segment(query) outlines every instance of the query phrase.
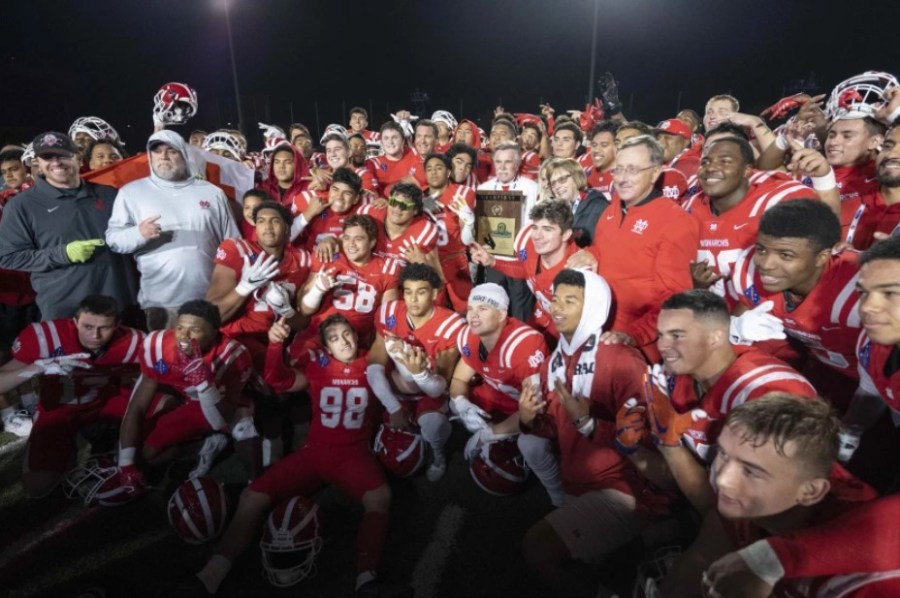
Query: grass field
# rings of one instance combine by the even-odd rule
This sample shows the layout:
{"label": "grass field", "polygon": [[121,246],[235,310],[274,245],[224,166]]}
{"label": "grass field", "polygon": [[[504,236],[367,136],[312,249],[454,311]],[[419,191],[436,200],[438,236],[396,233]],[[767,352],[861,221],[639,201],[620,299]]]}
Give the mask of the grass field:
{"label": "grass field", "polygon": [[[67,500],[60,491],[41,501],[26,500],[17,481],[25,445],[5,434],[0,435],[0,548],[0,596],[73,598],[92,588],[100,588],[109,597],[173,596],[176,581],[198,571],[210,554],[212,545],[189,545],[180,540],[167,524],[165,506],[175,481],[132,504],[119,508],[85,507]],[[448,474],[438,483],[430,483],[422,476],[392,482],[394,497],[390,533],[382,569],[382,578],[414,587],[416,598],[517,596],[522,598],[558,595],[539,588],[521,558],[521,539],[528,527],[551,509],[546,493],[535,480],[522,495],[506,498],[487,495],[474,484],[461,454],[466,432],[456,428],[451,439]],[[355,540],[361,509],[331,487],[314,497],[320,505],[325,545],[319,556],[316,576],[286,591],[272,587],[262,576],[258,549],[254,549],[238,560],[218,595],[223,596],[297,596],[320,598],[352,596],[355,577]],[[630,596],[633,554],[621,554],[599,573],[606,585]],[[216,466],[211,474],[226,485],[234,507],[245,476],[235,457],[230,457]]]}

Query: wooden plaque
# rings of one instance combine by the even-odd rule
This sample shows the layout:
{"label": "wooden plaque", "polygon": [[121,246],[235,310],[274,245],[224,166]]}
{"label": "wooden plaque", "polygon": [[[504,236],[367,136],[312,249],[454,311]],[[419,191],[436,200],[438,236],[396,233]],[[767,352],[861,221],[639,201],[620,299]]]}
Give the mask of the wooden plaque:
{"label": "wooden plaque", "polygon": [[520,191],[477,191],[475,207],[475,233],[477,242],[487,247],[492,254],[509,257],[515,257],[515,240],[523,220],[524,194]]}

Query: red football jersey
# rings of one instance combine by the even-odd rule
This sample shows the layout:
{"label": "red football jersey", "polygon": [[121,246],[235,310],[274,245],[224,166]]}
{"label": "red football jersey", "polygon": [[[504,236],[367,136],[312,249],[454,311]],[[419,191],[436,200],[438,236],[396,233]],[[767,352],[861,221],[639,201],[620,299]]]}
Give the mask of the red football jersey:
{"label": "red football jersey", "polygon": [[397,287],[402,266],[396,260],[374,256],[364,265],[357,265],[349,261],[344,254],[335,254],[334,260],[326,265],[313,256],[313,272],[317,272],[324,268],[333,268],[335,277],[340,283],[323,298],[320,310],[313,315],[307,330],[314,334],[318,334],[318,326],[329,316],[336,313],[343,315],[357,332],[361,339],[369,338],[374,328],[376,309],[381,305],[384,292]]}
{"label": "red football jersey", "polygon": [[700,163],[701,147],[688,147],[677,155],[672,160],[667,166],[682,173],[687,181],[696,176]]}
{"label": "red football jersey", "polygon": [[877,180],[874,159],[859,165],[833,167],[841,200],[841,210],[842,240],[848,240],[847,236],[855,215],[860,205],[860,201],[863,196],[876,193],[879,189],[879,184]]}
{"label": "red football jersey", "polygon": [[[145,338],[140,355],[141,374],[176,390],[185,398],[190,398],[183,391],[190,386],[177,367],[177,355],[175,329],[153,331]],[[224,397],[224,390],[235,385],[243,388],[250,376],[252,369],[252,362],[250,354],[242,344],[226,335],[220,334],[216,343],[203,356],[203,361],[211,370]]]}
{"label": "red football jersey", "polygon": [[384,224],[387,214],[387,207],[376,208],[373,204],[362,207],[358,212],[374,217],[379,223],[379,234],[374,253],[383,257],[391,258],[406,266],[406,262],[403,258],[402,250],[414,244],[419,246],[423,253],[427,253],[436,248],[438,243],[439,231],[437,226],[429,215],[425,213],[414,218],[400,235],[392,239],[388,238]]}
{"label": "red football jersey", "polygon": [[368,385],[366,374],[368,363],[367,353],[363,352],[351,363],[342,362],[320,349],[310,349],[301,354],[291,365],[302,370],[307,379],[312,411],[307,446],[326,445],[346,445],[360,443],[368,444],[373,436],[373,428],[379,403],[370,399],[375,398]]}
{"label": "red football jersey", "polygon": [[892,364],[900,362],[895,353],[900,352],[895,345],[887,346],[873,343],[864,330],[859,336],[856,346],[856,353],[859,365],[860,389],[870,394],[878,394],[893,411],[892,415],[895,423],[900,423],[900,369],[894,369]]}
{"label": "red football jersey", "polygon": [[[648,485],[636,473],[628,460],[615,450],[616,416],[619,409],[629,398],[641,396],[643,392],[641,382],[647,365],[640,353],[633,348],[623,345],[606,345],[598,341],[599,332],[592,335],[570,356],[558,348],[552,354],[546,367],[542,368],[541,383],[548,406],[545,413],[537,416],[532,426],[533,434],[555,439],[559,449],[561,479],[566,493],[577,496],[590,491],[612,488],[639,498]],[[590,413],[597,423],[594,432],[589,439],[579,432],[558,397],[555,387],[557,379],[574,395],[590,399]]]}
{"label": "red football jersey", "polygon": [[[712,207],[712,200],[703,192],[695,194],[683,204],[683,208],[701,222],[700,245],[697,254],[697,262],[705,261],[718,273],[726,277],[731,275],[734,264],[742,250],[755,244],[760,219],[765,211],[783,201],[802,198],[819,199],[813,190],[785,176],[752,177],[747,193],[738,204],[721,214],[714,214]],[[710,288],[722,297],[725,293],[725,283],[722,279]]]}
{"label": "red football jersey", "polygon": [[440,256],[464,254],[466,250],[461,238],[461,225],[458,217],[449,207],[457,197],[461,197],[470,209],[474,210],[475,200],[475,190],[470,187],[451,183],[436,200],[439,205],[440,209],[429,213],[432,217],[432,221],[438,229],[437,248]]}
{"label": "red football jersey", "polygon": [[414,177],[421,187],[427,186],[422,158],[412,148],[405,148],[403,156],[398,160],[393,160],[384,155],[367,159],[366,166],[378,184],[378,191],[384,197],[388,197],[394,184],[406,177]]}
{"label": "red football jersey", "polygon": [[499,415],[509,416],[518,410],[518,400],[523,381],[528,378],[540,374],[541,367],[548,354],[548,346],[541,333],[510,316],[494,348],[489,352],[485,350],[479,337],[467,326],[459,334],[459,348],[462,360],[484,379],[484,384],[474,387],[471,400],[487,411]]}
{"label": "red football jersey", "polygon": [[[221,331],[232,336],[247,334],[266,333],[277,317],[264,300],[256,298],[257,294],[262,294],[265,290],[264,286],[259,293],[255,293],[247,299],[238,315],[222,326]],[[297,292],[307,280],[312,267],[312,256],[305,250],[287,246],[280,263],[278,275],[272,280],[285,288],[290,294],[292,303],[296,303]],[[258,243],[242,239],[227,239],[221,243],[216,253],[215,264],[220,264],[233,270],[239,282],[244,264],[243,258],[248,256],[251,265],[264,250]]]}
{"label": "red football jersey", "polygon": [[40,397],[42,408],[49,409],[64,404],[86,404],[98,399],[105,400],[118,394],[124,384],[130,383],[137,373],[143,333],[135,329],[121,326],[115,331],[108,345],[99,351],[93,352],[86,350],[79,341],[77,328],[73,319],[58,319],[29,324],[16,338],[12,347],[12,357],[21,363],[31,364],[40,359],[85,353],[91,354],[85,361],[92,365],[92,369],[76,369],[71,376],[40,376]]}
{"label": "red football jersey", "polygon": [[700,420],[682,436],[685,443],[697,456],[706,461],[711,457],[710,448],[715,444],[722,425],[730,410],[750,400],[759,398],[770,392],[786,392],[810,398],[817,397],[817,391],[801,374],[783,362],[752,347],[741,350],[736,359],[702,397],[698,397],[694,378],[689,375],[667,376],[668,393],[674,408],[680,413],[686,413],[694,409],[703,409],[710,419]]}
{"label": "red football jersey", "polygon": [[538,177],[542,161],[540,156],[537,152],[531,151],[524,151],[521,155],[521,161],[519,169],[519,174],[525,177],[536,181]]}
{"label": "red football jersey", "polygon": [[528,322],[529,325],[547,332],[555,337],[559,337],[550,315],[550,308],[553,292],[553,279],[565,268],[568,258],[579,250],[578,246],[571,240],[567,243],[563,258],[555,266],[548,268],[543,266],[541,259],[536,250],[531,235],[531,227],[525,227],[519,232],[515,241],[515,248],[517,259],[498,258],[494,269],[508,276],[526,280],[529,288],[536,298],[534,311]]}
{"label": "red football jersey", "polygon": [[413,327],[408,315],[406,306],[403,300],[395,300],[382,304],[375,323],[376,331],[383,337],[395,336],[400,338],[408,344],[422,348],[433,364],[439,353],[448,349],[459,348],[459,336],[466,325],[465,319],[457,313],[445,308],[435,305],[433,315],[425,324],[418,328]]}
{"label": "red football jersey", "polygon": [[610,170],[600,171],[591,165],[585,169],[588,187],[597,189],[607,195],[612,193],[613,178]]}
{"label": "red football jersey", "polygon": [[785,333],[796,339],[809,349],[820,361],[847,376],[857,378],[857,364],[855,347],[861,325],[859,313],[860,300],[856,288],[859,273],[858,252],[849,249],[832,256],[815,286],[807,297],[797,305],[789,305],[785,293],[769,293],[763,287],[752,259],[756,249],[751,247],[742,252],[735,266],[735,271],[729,282],[728,293],[733,301],[742,303],[751,309],[770,299],[774,304],[771,314],[783,321]]}
{"label": "red football jersey", "polygon": [[900,204],[887,204],[882,193],[878,190],[873,193],[850,199],[842,202],[842,207],[855,207],[856,209],[845,231],[844,240],[852,244],[855,249],[864,250],[871,246],[875,241],[874,232],[883,233],[890,236],[900,225]]}

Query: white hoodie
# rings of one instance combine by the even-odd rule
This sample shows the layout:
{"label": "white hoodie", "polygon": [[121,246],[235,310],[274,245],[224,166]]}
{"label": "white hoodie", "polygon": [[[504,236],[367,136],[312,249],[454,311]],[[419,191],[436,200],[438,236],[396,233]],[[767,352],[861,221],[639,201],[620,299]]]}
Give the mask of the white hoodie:
{"label": "white hoodie", "polygon": [[[150,176],[131,182],[120,189],[115,201],[106,233],[106,242],[113,251],[120,253],[134,253],[141,277],[138,298],[141,307],[177,307],[189,300],[204,298],[208,289],[217,248],[224,239],[238,237],[240,233],[234,221],[224,193],[216,185],[194,178],[186,142],[174,131],[163,130],[154,134],[148,140],[147,151],[154,142],[161,141],[178,150],[185,159],[188,177],[181,181],[164,181],[151,172]],[[139,223],[153,215],[160,215],[161,237],[149,241],[140,234]]]}

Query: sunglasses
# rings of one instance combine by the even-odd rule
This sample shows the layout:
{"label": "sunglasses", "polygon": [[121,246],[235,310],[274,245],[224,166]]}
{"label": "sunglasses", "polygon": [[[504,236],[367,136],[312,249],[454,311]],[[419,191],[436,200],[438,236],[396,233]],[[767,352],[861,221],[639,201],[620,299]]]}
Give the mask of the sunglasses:
{"label": "sunglasses", "polygon": [[388,201],[388,205],[399,209],[402,211],[407,211],[415,208],[415,203],[407,202],[403,201],[392,196]]}

